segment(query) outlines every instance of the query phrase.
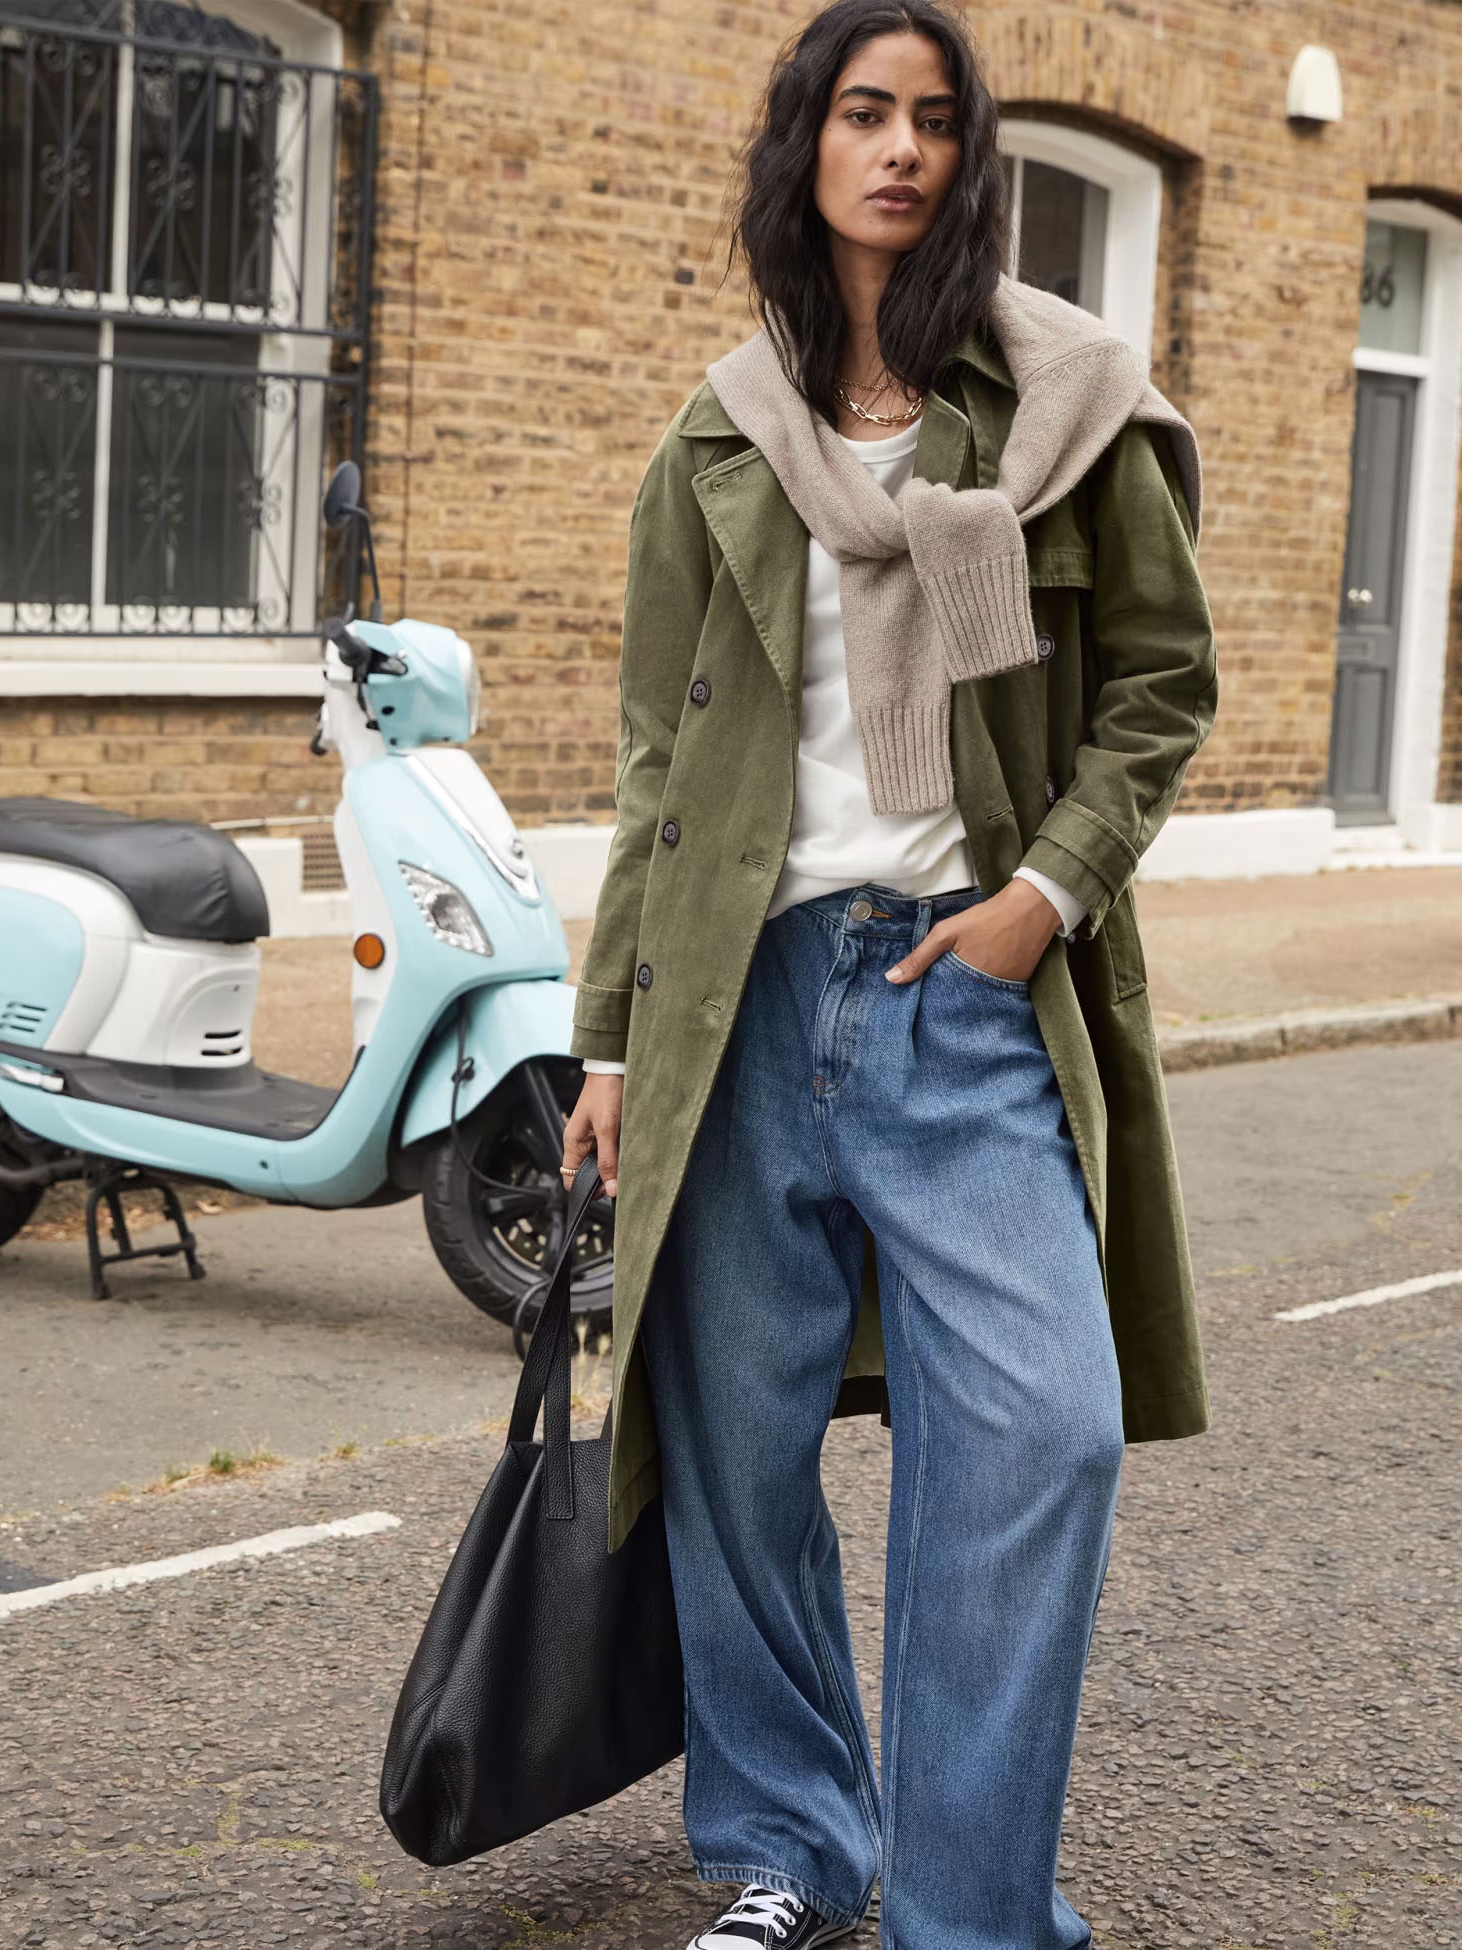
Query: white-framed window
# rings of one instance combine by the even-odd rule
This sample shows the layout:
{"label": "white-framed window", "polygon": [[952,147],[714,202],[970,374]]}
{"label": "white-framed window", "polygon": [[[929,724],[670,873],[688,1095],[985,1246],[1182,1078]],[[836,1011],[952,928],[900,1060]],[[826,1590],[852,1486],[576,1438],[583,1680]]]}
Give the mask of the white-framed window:
{"label": "white-framed window", "polygon": [[0,690],[108,689],[107,670],[154,666],[147,689],[190,688],[193,668],[245,664],[262,670],[314,661],[324,579],[318,496],[326,462],[361,449],[375,80],[340,68],[340,30],[298,0],[240,0],[225,7],[166,0],[0,0],[0,509]]}
{"label": "white-framed window", "polygon": [[1161,173],[1157,164],[1114,141],[1082,129],[1013,116],[1000,121],[1013,207],[1011,275],[1057,294],[1101,317],[1149,359],[1161,212]]}

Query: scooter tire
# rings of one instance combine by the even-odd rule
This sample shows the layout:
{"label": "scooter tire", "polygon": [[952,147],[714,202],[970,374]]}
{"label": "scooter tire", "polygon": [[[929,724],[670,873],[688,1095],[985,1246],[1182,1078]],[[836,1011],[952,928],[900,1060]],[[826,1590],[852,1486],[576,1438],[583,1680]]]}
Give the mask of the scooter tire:
{"label": "scooter tire", "polygon": [[[484,1221],[481,1194],[474,1170],[505,1174],[513,1106],[510,1100],[498,1105],[489,1100],[456,1130],[443,1132],[425,1159],[420,1193],[427,1233],[441,1266],[465,1297],[494,1320],[523,1327],[518,1312],[526,1290],[539,1284],[542,1269]],[[610,1331],[612,1320],[612,1272],[602,1279],[602,1305],[581,1291],[574,1296],[574,1318],[587,1316],[590,1339]],[[545,1190],[544,1203],[562,1206],[563,1190],[555,1170],[551,1193]]]}
{"label": "scooter tire", "polygon": [[[43,1195],[43,1186],[10,1186],[0,1185],[0,1245],[5,1244],[21,1231],[35,1211]],[[0,1113],[0,1163],[15,1169],[24,1169],[36,1161],[13,1139],[14,1127],[4,1113]]]}
{"label": "scooter tire", "polygon": [[37,1187],[0,1187],[0,1245],[7,1243],[22,1230],[38,1206],[42,1193]]}

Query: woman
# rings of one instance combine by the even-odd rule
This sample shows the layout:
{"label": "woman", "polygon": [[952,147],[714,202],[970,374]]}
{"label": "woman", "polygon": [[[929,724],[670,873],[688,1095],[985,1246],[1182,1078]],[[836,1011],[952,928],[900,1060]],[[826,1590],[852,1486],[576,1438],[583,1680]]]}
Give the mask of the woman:
{"label": "woman", "polygon": [[[686,1671],[685,1825],[699,1876],[741,1884],[693,1950],[822,1944],[855,1930],[880,1875],[882,1943],[898,1950],[1079,1950],[1091,1934],[1054,1879],[1084,1663],[1108,1555],[1123,1442],[1197,1434],[1209,1420],[1182,1214],[1129,883],[1214,715],[1214,639],[1195,560],[1200,475],[1192,430],[1100,320],[1003,275],[1009,228],[994,109],[958,20],[928,0],[835,0],[777,61],[751,145],[736,229],[763,329],[713,365],[656,447],[632,514],[622,656],[616,831],[576,999],[573,1047],[590,1073],[564,1135],[565,1174],[592,1149],[617,1208],[611,1549],[661,1489]],[[877,1409],[893,1432],[879,1778],[861,1709],[819,1454],[831,1415]]]}

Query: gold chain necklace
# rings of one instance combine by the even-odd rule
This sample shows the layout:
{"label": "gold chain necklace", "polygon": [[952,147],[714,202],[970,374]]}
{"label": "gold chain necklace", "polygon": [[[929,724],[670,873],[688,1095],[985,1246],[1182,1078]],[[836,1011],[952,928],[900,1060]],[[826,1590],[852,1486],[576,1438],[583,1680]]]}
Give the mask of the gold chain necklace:
{"label": "gold chain necklace", "polygon": [[[897,414],[885,415],[871,412],[852,399],[847,390],[849,385],[861,383],[840,377],[835,386],[835,400],[853,415],[871,423],[888,426],[896,426],[908,423],[920,413],[925,397],[925,393],[919,393],[907,409]],[[863,390],[873,390],[870,386]]]}

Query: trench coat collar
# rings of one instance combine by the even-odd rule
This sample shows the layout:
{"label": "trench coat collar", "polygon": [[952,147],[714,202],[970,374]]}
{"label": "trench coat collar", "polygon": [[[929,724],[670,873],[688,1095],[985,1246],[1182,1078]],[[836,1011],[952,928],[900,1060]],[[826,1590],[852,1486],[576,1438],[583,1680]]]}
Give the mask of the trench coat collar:
{"label": "trench coat collar", "polygon": [[[730,566],[764,646],[789,699],[801,699],[802,646],[806,580],[807,533],[772,467],[754,445],[710,465],[693,477],[693,485],[708,524]],[[973,440],[971,421],[962,409],[932,388],[926,395],[914,457],[914,472],[924,479],[958,487]],[[689,439],[745,438],[706,379],[692,396],[680,420],[678,434]],[[999,344],[974,327],[960,341],[940,372],[958,363],[970,364],[1002,387],[1016,389]]]}

